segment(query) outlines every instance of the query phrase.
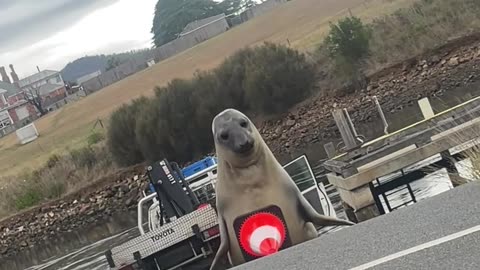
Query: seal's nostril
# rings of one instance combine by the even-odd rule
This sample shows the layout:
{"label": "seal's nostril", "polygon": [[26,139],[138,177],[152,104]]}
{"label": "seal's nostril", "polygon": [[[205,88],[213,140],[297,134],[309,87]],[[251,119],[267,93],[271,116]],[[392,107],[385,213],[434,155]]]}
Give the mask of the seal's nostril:
{"label": "seal's nostril", "polygon": [[246,141],[242,143],[237,147],[237,151],[240,153],[244,153],[247,152],[253,148],[253,143],[249,141]]}

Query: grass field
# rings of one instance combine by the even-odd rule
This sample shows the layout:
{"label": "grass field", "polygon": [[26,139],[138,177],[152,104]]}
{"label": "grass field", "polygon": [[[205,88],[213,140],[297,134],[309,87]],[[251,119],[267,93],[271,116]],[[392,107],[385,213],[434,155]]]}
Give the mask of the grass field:
{"label": "grass field", "polygon": [[292,47],[305,51],[313,51],[328,30],[328,22],[347,15],[350,7],[352,13],[362,18],[367,19],[387,13],[415,0],[293,0],[264,15],[228,31],[183,53],[159,63],[152,67],[129,77],[81,100],[34,122],[41,136],[34,142],[23,146],[19,145],[14,133],[0,140],[0,169],[2,176],[16,174],[34,169],[44,164],[53,153],[60,153],[80,146],[86,142],[86,138],[97,119],[102,119],[105,124],[111,112],[120,105],[136,97],[153,93],[152,89],[158,85],[162,85],[174,78],[185,78],[191,76],[198,68],[203,70],[212,68],[219,64],[223,59],[242,47],[259,44],[264,41],[270,41],[286,44],[288,39]]}

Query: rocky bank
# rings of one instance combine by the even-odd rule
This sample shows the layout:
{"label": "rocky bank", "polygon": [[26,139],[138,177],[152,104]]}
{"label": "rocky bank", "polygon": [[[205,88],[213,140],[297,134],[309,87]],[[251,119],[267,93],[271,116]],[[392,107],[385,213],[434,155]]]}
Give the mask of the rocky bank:
{"label": "rocky bank", "polygon": [[[337,92],[335,96],[324,94],[328,91],[322,89],[321,94],[301,104],[280,119],[267,121],[260,125],[260,131],[276,155],[287,154],[298,149],[303,149],[313,143],[323,140],[332,140],[340,137],[330,112],[336,107],[348,109],[355,124],[368,123],[377,113],[370,98],[376,95],[385,111],[395,113],[408,106],[414,106],[419,98],[430,96],[440,96],[461,86],[467,86],[480,80],[480,35],[453,41],[432,52],[391,67],[371,76],[367,88],[348,93],[344,89]],[[32,209],[0,222],[0,259],[14,255],[19,251],[33,246],[58,234],[67,233],[92,223],[101,222],[107,216],[134,208],[147,184],[147,179],[142,177],[144,166],[136,166],[122,171],[74,194],[71,194],[60,200]]]}
{"label": "rocky bank", "polygon": [[135,208],[138,200],[142,195],[142,191],[148,186],[148,180],[142,175],[143,171],[143,166],[138,166],[123,170],[113,175],[103,179],[93,185],[80,190],[78,193],[69,195],[60,200],[50,202],[44,205],[27,210],[13,217],[7,219],[0,222],[0,259],[14,255],[20,251],[34,246],[38,243],[47,240],[60,234],[68,233],[88,225],[94,224],[103,220],[117,212],[125,212],[130,209]]}
{"label": "rocky bank", "polygon": [[370,122],[378,115],[371,97],[376,96],[385,112],[394,114],[402,111],[407,106],[417,106],[417,100],[424,97],[440,97],[449,91],[470,85],[480,80],[480,34],[466,38],[462,38],[451,42],[428,54],[413,58],[384,70],[370,77],[368,85],[365,89],[359,89],[349,94],[347,89],[341,89],[335,97],[328,95],[326,90],[316,97],[298,106],[281,119],[265,122],[260,130],[273,152],[277,155],[288,154],[298,149],[304,149],[311,144],[320,141],[338,139],[340,135],[331,113],[334,108],[347,108],[355,125],[359,125]]}

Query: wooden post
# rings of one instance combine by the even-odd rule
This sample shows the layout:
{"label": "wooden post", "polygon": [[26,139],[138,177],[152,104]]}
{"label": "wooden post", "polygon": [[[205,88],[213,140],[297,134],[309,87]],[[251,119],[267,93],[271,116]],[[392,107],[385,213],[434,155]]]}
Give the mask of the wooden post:
{"label": "wooden post", "polygon": [[424,118],[425,119],[429,119],[433,117],[435,115],[431,106],[428,98],[427,97],[419,100],[418,99],[418,103]]}
{"label": "wooden post", "polygon": [[355,148],[358,146],[358,142],[356,137],[355,136],[355,132],[352,130],[347,118],[343,110],[341,109],[337,109],[333,111],[333,116],[337,126],[341,134],[342,139],[345,145],[347,151]]}
{"label": "wooden post", "polygon": [[386,118],[384,114],[380,104],[376,96],[372,96],[374,97],[372,98],[377,109],[379,113],[382,120],[382,122],[384,126],[384,134],[387,135],[388,133],[388,124],[386,120]]}
{"label": "wooden post", "polygon": [[331,159],[335,157],[336,156],[336,152],[334,143],[332,142],[328,142],[330,143],[325,144],[324,147],[325,150],[328,158]]}

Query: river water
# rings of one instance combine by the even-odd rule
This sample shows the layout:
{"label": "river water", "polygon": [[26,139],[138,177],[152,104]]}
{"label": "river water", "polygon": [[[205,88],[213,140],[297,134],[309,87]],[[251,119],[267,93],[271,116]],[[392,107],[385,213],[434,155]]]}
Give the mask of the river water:
{"label": "river water", "polygon": [[[137,228],[135,227],[81,248],[65,256],[53,257],[39,264],[26,269],[29,270],[89,270],[100,270],[109,269],[103,253],[110,248],[123,243],[139,235]],[[424,178],[411,183],[414,195],[418,201],[428,198],[449,190],[453,188],[452,184],[445,169],[441,169],[429,175]],[[397,192],[392,191],[393,195],[388,195],[388,200],[392,207],[407,203],[411,200],[407,188],[400,188]],[[470,172],[471,165],[468,160],[457,163],[457,167],[463,177],[469,178],[473,177]],[[411,167],[410,171],[426,165],[436,161],[439,157],[435,156],[428,160],[422,162]],[[329,194],[335,209],[340,208],[338,194]],[[380,180],[385,181],[396,175],[389,175]],[[338,218],[345,218],[344,213],[337,213]],[[385,210],[388,212],[386,205],[384,205]]]}

